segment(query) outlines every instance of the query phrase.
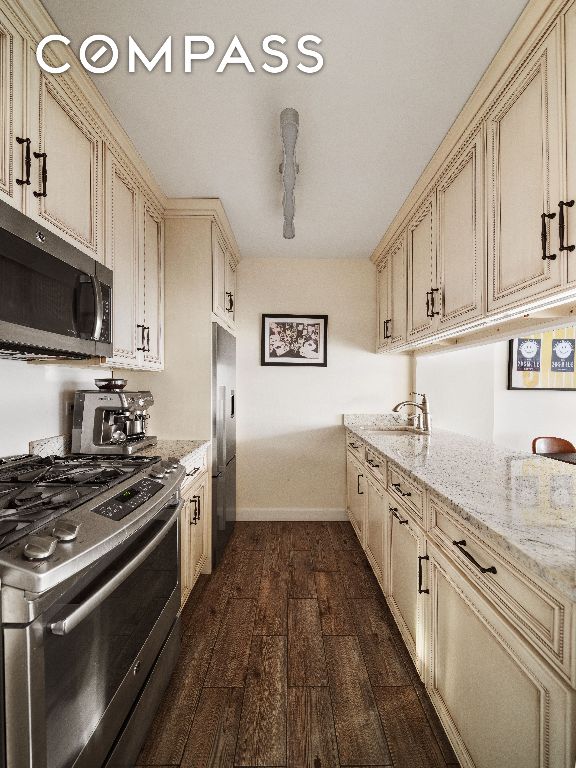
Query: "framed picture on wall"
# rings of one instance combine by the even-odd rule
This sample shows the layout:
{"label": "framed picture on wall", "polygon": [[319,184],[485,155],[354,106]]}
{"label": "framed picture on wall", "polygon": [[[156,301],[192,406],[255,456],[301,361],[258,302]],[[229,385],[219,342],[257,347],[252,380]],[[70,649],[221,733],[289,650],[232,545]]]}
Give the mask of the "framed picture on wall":
{"label": "framed picture on wall", "polygon": [[511,340],[509,348],[508,389],[515,390],[576,390],[575,354],[576,346],[576,325],[563,328],[525,335]]}
{"label": "framed picture on wall", "polygon": [[328,315],[321,315],[262,314],[261,346],[261,365],[266,366],[327,366],[327,333]]}

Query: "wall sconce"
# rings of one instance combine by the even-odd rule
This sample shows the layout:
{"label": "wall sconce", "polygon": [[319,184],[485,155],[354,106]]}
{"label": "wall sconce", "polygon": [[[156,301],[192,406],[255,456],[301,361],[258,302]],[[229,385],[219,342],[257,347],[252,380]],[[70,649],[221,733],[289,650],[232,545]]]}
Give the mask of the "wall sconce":
{"label": "wall sconce", "polygon": [[295,188],[296,176],[299,171],[295,153],[299,127],[299,114],[294,108],[285,108],[280,114],[280,122],[283,150],[283,159],[279,169],[282,176],[283,191],[283,210],[284,214],[283,237],[291,240],[295,235],[294,221],[295,209]]}

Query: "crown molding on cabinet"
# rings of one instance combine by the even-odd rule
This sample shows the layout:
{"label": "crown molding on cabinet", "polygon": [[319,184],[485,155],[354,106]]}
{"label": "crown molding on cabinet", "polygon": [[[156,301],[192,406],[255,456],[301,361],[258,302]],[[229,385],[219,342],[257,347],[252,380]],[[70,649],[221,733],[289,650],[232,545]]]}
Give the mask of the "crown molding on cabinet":
{"label": "crown molding on cabinet", "polygon": [[217,224],[225,240],[236,267],[241,258],[238,245],[222,202],[219,198],[171,198],[166,201],[164,215],[166,219],[171,218],[206,217]]}

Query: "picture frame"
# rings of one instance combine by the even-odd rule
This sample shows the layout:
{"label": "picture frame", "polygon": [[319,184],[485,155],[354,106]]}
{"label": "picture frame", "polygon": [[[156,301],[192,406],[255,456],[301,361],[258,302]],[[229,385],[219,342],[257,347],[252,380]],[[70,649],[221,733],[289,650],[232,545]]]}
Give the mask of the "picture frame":
{"label": "picture frame", "polygon": [[509,345],[508,376],[508,390],[539,391],[576,391],[576,379],[575,361],[576,353],[576,324],[562,328],[527,334],[510,340]]}
{"label": "picture frame", "polygon": [[328,316],[313,314],[302,315],[286,314],[262,314],[261,337],[261,366],[306,366],[327,367],[327,338]]}

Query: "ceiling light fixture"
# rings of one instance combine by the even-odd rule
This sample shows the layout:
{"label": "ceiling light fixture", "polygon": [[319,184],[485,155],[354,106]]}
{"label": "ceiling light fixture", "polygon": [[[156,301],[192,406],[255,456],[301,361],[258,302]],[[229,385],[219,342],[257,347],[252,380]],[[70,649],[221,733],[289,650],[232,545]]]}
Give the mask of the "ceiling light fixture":
{"label": "ceiling light fixture", "polygon": [[295,235],[294,221],[295,209],[295,196],[294,192],[296,176],[299,171],[299,166],[296,161],[296,144],[299,127],[299,114],[294,108],[286,108],[281,112],[280,121],[283,150],[283,159],[279,169],[282,176],[283,192],[283,209],[284,215],[283,238],[292,239]]}

